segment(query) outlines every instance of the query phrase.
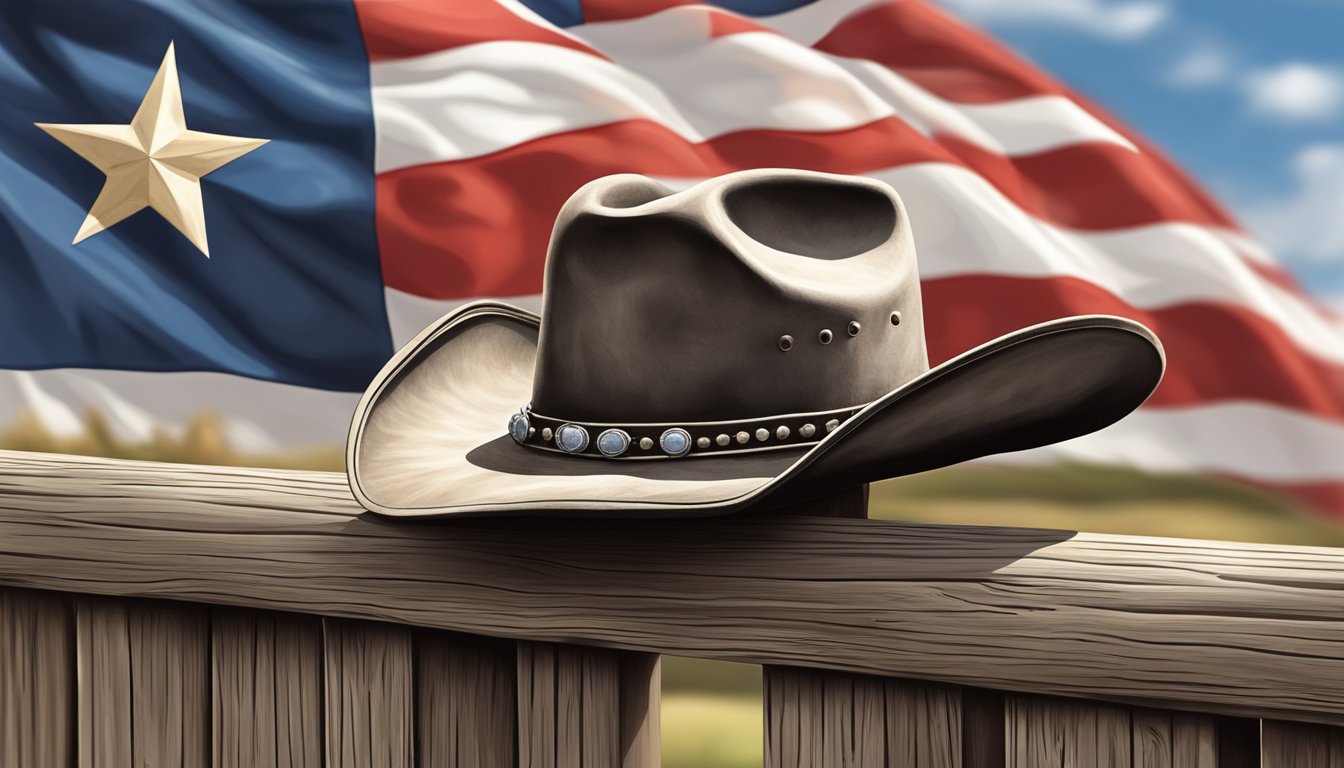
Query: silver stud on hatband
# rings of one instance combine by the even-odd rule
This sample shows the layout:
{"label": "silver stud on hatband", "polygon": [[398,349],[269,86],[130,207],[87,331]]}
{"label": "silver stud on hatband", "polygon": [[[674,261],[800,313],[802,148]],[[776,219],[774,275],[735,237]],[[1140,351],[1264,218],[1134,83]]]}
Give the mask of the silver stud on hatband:
{"label": "silver stud on hatband", "polygon": [[859,334],[861,327],[860,323],[856,321],[852,321],[848,324],[847,331],[849,336],[853,337]]}
{"label": "silver stud on hatband", "polygon": [[654,446],[654,442],[650,437],[641,438],[639,445],[642,450],[650,450]]}
{"label": "silver stud on hatband", "polygon": [[658,442],[666,455],[677,457],[685,454],[691,449],[691,439],[689,434],[686,430],[679,428],[672,428],[663,432]]}
{"label": "silver stud on hatband", "polygon": [[745,431],[740,431],[735,435],[736,441],[740,444],[746,444],[750,439],[750,434]]}
{"label": "silver stud on hatband", "polygon": [[831,330],[827,329],[822,329],[818,335],[818,340],[822,345],[826,345],[830,344],[833,338],[833,334]]}
{"label": "silver stud on hatband", "polygon": [[838,419],[833,419],[828,421],[825,426],[828,433],[834,430],[838,427],[840,423]]}
{"label": "silver stud on hatband", "polygon": [[550,441],[553,435],[552,429],[548,427],[542,429],[542,435],[543,441]]}
{"label": "silver stud on hatband", "polygon": [[762,428],[758,428],[755,432],[755,436],[757,440],[763,442],[769,439],[770,433],[768,429]]}
{"label": "silver stud on hatband", "polygon": [[801,426],[799,430],[800,436],[804,438],[810,438],[816,433],[816,426],[810,423],[808,423]]}
{"label": "silver stud on hatband", "polygon": [[556,443],[565,452],[573,454],[581,452],[589,445],[589,434],[584,427],[570,423],[561,426],[556,432]]}
{"label": "silver stud on hatband", "polygon": [[780,425],[776,430],[776,437],[781,440],[784,440],[788,438],[791,432],[788,426]]}
{"label": "silver stud on hatband", "polygon": [[600,433],[597,439],[597,448],[602,455],[610,458],[620,456],[629,448],[631,441],[629,434],[619,429],[608,429]]}
{"label": "silver stud on hatband", "polygon": [[791,350],[794,344],[794,340],[792,336],[787,334],[781,336],[778,341],[778,345],[781,350],[786,352]]}
{"label": "silver stud on hatband", "polygon": [[728,434],[719,434],[715,439],[716,444],[721,447],[729,445],[731,438]]}
{"label": "silver stud on hatband", "polygon": [[696,442],[696,446],[700,449],[708,449],[712,443],[711,439],[707,437],[703,437],[698,438]]}

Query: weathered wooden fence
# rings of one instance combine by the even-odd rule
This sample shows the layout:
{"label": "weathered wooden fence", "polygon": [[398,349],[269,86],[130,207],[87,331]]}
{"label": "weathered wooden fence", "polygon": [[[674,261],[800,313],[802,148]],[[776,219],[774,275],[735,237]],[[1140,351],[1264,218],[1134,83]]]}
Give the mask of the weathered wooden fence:
{"label": "weathered wooden fence", "polygon": [[1091,767],[1344,767],[1344,550],[1103,536],[1060,531],[916,525],[844,518],[862,509],[862,493],[757,516],[665,521],[552,519],[391,522],[361,512],[338,474],[166,465],[0,452],[0,766],[657,766],[660,653],[765,664],[766,763],[770,766]]}

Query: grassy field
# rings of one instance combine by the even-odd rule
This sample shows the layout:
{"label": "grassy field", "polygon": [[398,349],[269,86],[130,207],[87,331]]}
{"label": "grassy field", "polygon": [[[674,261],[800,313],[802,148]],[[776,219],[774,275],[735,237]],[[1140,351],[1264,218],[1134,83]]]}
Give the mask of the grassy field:
{"label": "grassy field", "polygon": [[[1128,470],[1086,466],[1015,468],[976,465],[951,468],[872,485],[869,514],[875,518],[934,523],[1014,526],[1125,534],[1344,547],[1344,522],[1300,509],[1286,500],[1220,480],[1187,476],[1151,476]],[[663,751],[666,768],[743,768],[762,764],[761,684],[759,667],[667,657],[664,662]],[[71,438],[54,437],[29,418],[0,433],[0,448],[178,462],[308,469],[342,470],[343,452],[338,445],[274,456],[241,454],[226,443],[217,417],[206,412],[196,417],[178,436],[162,434],[144,443],[131,444],[115,439],[98,413],[86,415],[84,434]]]}

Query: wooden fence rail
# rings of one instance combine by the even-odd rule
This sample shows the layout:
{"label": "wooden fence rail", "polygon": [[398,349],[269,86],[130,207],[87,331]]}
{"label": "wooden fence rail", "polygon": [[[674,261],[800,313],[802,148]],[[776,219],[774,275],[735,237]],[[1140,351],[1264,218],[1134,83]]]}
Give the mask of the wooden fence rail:
{"label": "wooden fence rail", "polygon": [[[1344,589],[1344,551],[1328,549],[1104,536],[1061,531],[917,525],[782,513],[697,520],[457,520],[417,523],[377,519],[356,507],[341,475],[155,464],[0,452],[0,766],[249,765],[654,766],[658,758],[658,653],[765,664],[766,764],[773,766],[1344,766]],[[825,511],[816,502],[791,511]]]}

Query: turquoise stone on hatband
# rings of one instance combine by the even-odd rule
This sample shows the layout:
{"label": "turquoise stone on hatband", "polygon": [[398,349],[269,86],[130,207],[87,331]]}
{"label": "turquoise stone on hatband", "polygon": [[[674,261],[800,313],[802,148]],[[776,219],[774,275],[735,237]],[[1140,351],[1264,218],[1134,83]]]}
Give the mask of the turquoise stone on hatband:
{"label": "turquoise stone on hatband", "polygon": [[556,443],[563,450],[572,454],[582,452],[589,444],[589,435],[586,429],[574,424],[564,424],[555,432]]}
{"label": "turquoise stone on hatband", "polygon": [[523,412],[513,414],[510,418],[508,428],[510,436],[517,442],[521,444],[526,440],[529,435],[529,421],[527,417]]}
{"label": "turquoise stone on hatband", "polygon": [[630,436],[624,431],[617,429],[608,429],[599,434],[597,441],[598,451],[604,456],[611,458],[624,454],[629,447],[631,442]]}
{"label": "turquoise stone on hatband", "polygon": [[669,456],[681,456],[687,453],[691,446],[691,439],[689,434],[686,430],[678,428],[672,428],[663,432],[659,439],[660,448]]}

